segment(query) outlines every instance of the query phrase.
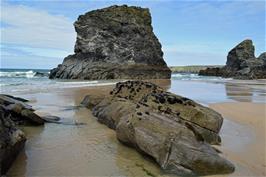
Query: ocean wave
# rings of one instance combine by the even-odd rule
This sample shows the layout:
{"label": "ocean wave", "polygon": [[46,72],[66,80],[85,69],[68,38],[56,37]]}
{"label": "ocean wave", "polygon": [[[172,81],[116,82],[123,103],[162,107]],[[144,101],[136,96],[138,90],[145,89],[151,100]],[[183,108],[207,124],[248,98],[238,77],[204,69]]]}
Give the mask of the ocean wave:
{"label": "ocean wave", "polygon": [[187,73],[175,73],[173,74],[172,75],[172,79],[179,80],[199,80],[214,81],[233,80],[230,78],[225,78],[213,76],[201,76],[197,74]]}
{"label": "ocean wave", "polygon": [[0,78],[35,78],[44,77],[48,77],[48,75],[49,73],[36,72],[32,70],[28,70],[30,71],[0,71]]}
{"label": "ocean wave", "polygon": [[104,86],[113,85],[117,83],[119,81],[113,80],[107,81],[97,80],[93,81],[77,80],[51,80],[47,78],[37,79],[17,78],[4,78],[0,85],[1,89],[0,92],[3,93],[21,93],[28,92],[33,93],[48,92],[52,90],[62,89],[67,88],[91,87],[96,86]]}

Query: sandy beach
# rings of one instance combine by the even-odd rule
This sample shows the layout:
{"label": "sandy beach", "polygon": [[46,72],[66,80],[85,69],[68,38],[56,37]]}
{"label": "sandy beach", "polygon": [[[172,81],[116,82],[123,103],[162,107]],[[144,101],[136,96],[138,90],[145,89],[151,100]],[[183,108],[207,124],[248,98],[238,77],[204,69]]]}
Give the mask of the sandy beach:
{"label": "sandy beach", "polygon": [[[247,133],[250,132],[243,138],[248,138],[247,142],[235,148],[230,148],[235,141],[233,137],[231,141],[227,141],[226,137],[229,133],[222,131],[221,135],[224,140],[220,148],[223,153],[239,167],[239,169],[247,170],[247,173],[245,174],[240,171],[236,170],[235,174],[231,175],[237,175],[241,176],[245,175],[258,176],[266,176],[265,145],[265,128],[266,108],[266,104],[260,103],[240,102],[235,103],[224,103],[210,104],[210,107],[217,111],[223,115],[223,117],[240,125],[246,127]],[[231,136],[239,137],[240,140],[245,135],[240,132],[235,131]]]}
{"label": "sandy beach", "polygon": [[[25,127],[23,128],[28,138],[25,149],[18,157],[9,171],[7,176],[175,176],[166,174],[149,158],[143,156],[133,149],[126,146],[117,141],[115,132],[104,125],[99,123],[88,109],[78,107],[84,96],[90,94],[108,94],[114,85],[104,86],[69,88],[49,90],[49,92],[16,94],[32,101],[29,103],[36,109],[38,114],[43,115],[51,114],[61,117],[67,122],[81,122],[86,124],[78,126],[55,124],[47,124],[43,127]],[[236,169],[233,174],[222,176],[265,176],[265,101],[265,92],[263,82],[245,84],[236,82],[232,83],[223,83],[196,81],[158,80],[154,82],[169,91],[194,99],[199,102],[214,109],[223,115],[224,119],[224,123],[220,133],[222,140],[221,146],[215,146],[222,151],[222,156],[224,156],[234,163]],[[213,97],[214,90],[218,90],[217,97]]]}

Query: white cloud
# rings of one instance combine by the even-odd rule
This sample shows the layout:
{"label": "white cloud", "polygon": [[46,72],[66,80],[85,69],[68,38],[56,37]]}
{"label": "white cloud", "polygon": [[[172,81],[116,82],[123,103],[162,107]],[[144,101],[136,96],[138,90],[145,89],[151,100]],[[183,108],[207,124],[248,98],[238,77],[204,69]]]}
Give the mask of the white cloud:
{"label": "white cloud", "polygon": [[26,46],[31,47],[46,48],[59,49],[67,51],[72,53],[76,35],[74,30],[73,23],[71,20],[63,16],[50,14],[45,11],[43,11],[25,6],[19,5],[15,5],[3,4],[1,11],[1,22],[8,25],[1,27],[1,43],[6,43]]}

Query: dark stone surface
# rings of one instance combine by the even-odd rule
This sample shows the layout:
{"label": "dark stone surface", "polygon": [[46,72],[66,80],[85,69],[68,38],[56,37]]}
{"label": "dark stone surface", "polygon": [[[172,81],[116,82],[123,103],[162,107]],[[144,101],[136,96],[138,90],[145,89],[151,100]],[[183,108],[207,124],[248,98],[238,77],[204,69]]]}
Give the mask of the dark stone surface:
{"label": "dark stone surface", "polygon": [[44,120],[36,114],[34,112],[35,110],[29,105],[24,102],[28,101],[23,99],[23,98],[12,97],[14,96],[0,94],[0,104],[5,110],[5,111],[10,113],[12,121],[13,121],[17,124],[31,124],[40,125],[44,124]]}
{"label": "dark stone surface", "polygon": [[227,59],[226,66],[225,66],[221,68],[208,68],[205,70],[200,70],[199,75],[213,76],[230,77],[237,79],[265,79],[266,77],[266,54],[265,52],[261,54],[257,59],[254,54],[255,50],[255,48],[251,40],[244,40],[230,51],[228,54]]}
{"label": "dark stone surface", "polygon": [[101,103],[102,98],[101,96],[91,95],[86,95],[88,96],[84,96],[86,97],[82,100],[81,105],[86,107],[90,109],[97,105],[100,101]]}
{"label": "dark stone surface", "polygon": [[91,80],[106,79],[123,79],[127,78],[142,79],[169,79],[171,76],[171,72],[163,59],[163,53],[161,49],[161,44],[153,32],[153,29],[151,25],[151,16],[149,10],[150,9],[124,5],[122,6],[113,6],[102,9],[94,10],[79,16],[77,21],[74,24],[77,35],[75,47],[75,54],[67,56],[62,64],[50,71],[50,78],[73,79],[87,79]]}
{"label": "dark stone surface", "polygon": [[12,163],[16,158],[19,152],[23,149],[26,139],[25,134],[20,130],[16,128],[15,124],[11,119],[11,114],[7,111],[5,109],[1,104],[0,107],[0,175],[4,175],[7,172],[10,167]]}
{"label": "dark stone surface", "polygon": [[[133,147],[145,154],[150,156],[167,172],[183,176],[186,175],[205,175],[225,173],[229,173],[234,171],[234,165],[219,155],[215,149],[209,144],[219,144],[221,140],[218,134],[221,128],[223,122],[223,118],[220,114],[209,108],[203,106],[187,98],[176,95],[166,91],[154,84],[148,82],[138,81],[119,82],[112,91],[109,96],[102,97],[102,101],[92,108],[92,112],[97,117],[98,121],[115,130],[118,140],[125,144]],[[91,101],[93,105],[96,101],[92,99],[87,99],[87,103]]]}

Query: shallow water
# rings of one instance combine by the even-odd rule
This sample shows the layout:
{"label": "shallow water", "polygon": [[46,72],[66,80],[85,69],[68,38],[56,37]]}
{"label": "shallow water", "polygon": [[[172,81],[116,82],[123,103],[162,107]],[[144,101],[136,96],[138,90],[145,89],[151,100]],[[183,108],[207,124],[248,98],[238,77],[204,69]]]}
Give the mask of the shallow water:
{"label": "shallow water", "polygon": [[[78,105],[83,93],[77,95],[75,92],[63,92],[59,91],[52,93],[43,93],[31,95],[24,95],[25,98],[35,99],[32,105],[37,108],[37,113],[42,114],[49,113],[61,117],[66,121],[73,121],[85,123],[87,125],[74,126],[76,125],[64,125],[48,123],[43,127],[27,127],[23,128],[28,137],[25,149],[19,156],[12,167],[9,171],[8,175],[13,176],[143,176],[147,175],[147,171],[157,174],[161,173],[157,165],[150,160],[145,158],[133,149],[125,146],[117,141],[114,131],[101,124],[93,117],[88,109],[84,108],[65,110],[64,108]],[[92,92],[98,92],[98,89]],[[101,92],[105,92],[104,88]]]}
{"label": "shallow water", "polygon": [[[123,145],[117,141],[114,131],[104,125],[97,122],[96,118],[92,116],[90,110],[83,108],[77,108],[83,97],[87,94],[100,94],[108,93],[113,86],[111,86],[55,89],[48,92],[33,92],[16,94],[16,96],[20,96],[31,100],[30,104],[42,115],[49,114],[62,117],[64,121],[73,122],[81,122],[87,124],[78,126],[47,123],[42,127],[24,127],[23,129],[27,135],[28,139],[26,143],[25,149],[18,157],[9,171],[7,176],[149,176],[153,175],[158,176],[170,176],[163,173],[158,166],[149,158],[142,155],[133,149]],[[172,79],[172,81],[155,81],[170,91],[196,100],[204,104],[216,102],[233,101],[263,102],[265,99],[265,91],[260,82],[258,89],[256,84],[249,84],[229,83],[228,87],[225,82],[188,81],[176,80]],[[231,121],[225,121],[221,134],[223,145],[232,150],[239,150],[252,140],[253,133],[252,130],[245,126],[239,125]],[[242,171],[246,169],[244,167],[238,166]],[[248,169],[245,174],[252,174]]]}

